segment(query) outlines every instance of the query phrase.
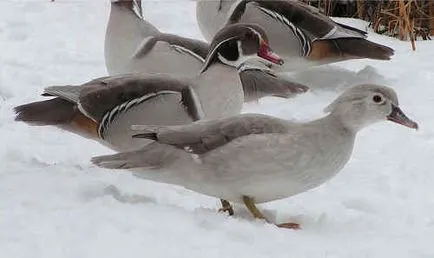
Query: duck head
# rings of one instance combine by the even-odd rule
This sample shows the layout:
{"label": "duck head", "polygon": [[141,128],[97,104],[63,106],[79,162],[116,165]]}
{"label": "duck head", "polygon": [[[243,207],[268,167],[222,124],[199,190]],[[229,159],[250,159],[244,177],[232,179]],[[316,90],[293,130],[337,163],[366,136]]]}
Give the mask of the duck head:
{"label": "duck head", "polygon": [[111,4],[114,5],[123,7],[134,12],[137,16],[141,18],[143,17],[142,6],[141,0],[110,0]]}
{"label": "duck head", "polygon": [[252,68],[269,70],[274,66],[281,66],[283,63],[283,59],[273,52],[268,43],[268,38],[265,32],[260,26],[252,24],[233,24],[225,27],[216,34],[210,46],[208,54],[201,72],[206,71],[212,63],[220,62],[238,69]]}
{"label": "duck head", "polygon": [[341,95],[331,104],[324,110],[340,118],[345,127],[355,132],[371,124],[382,121],[388,120],[407,127],[415,129],[418,129],[418,124],[407,117],[400,108],[397,96],[394,90],[388,87],[369,84],[365,84],[356,86],[348,90]]}

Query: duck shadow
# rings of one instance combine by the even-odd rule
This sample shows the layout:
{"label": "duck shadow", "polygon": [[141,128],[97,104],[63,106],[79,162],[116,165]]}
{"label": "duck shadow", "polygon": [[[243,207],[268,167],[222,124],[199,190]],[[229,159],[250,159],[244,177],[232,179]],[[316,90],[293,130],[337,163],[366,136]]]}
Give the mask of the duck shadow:
{"label": "duck shadow", "polygon": [[302,71],[297,71],[289,73],[283,73],[279,75],[292,81],[303,84],[309,87],[311,91],[334,91],[349,88],[349,87],[361,84],[388,84],[392,81],[381,75],[375,67],[368,65],[356,72],[334,65],[324,65],[320,66],[312,67]]}
{"label": "duck shadow", "polygon": [[121,192],[116,186],[112,185],[109,185],[102,188],[94,189],[85,191],[82,193],[82,197],[87,200],[91,200],[96,199],[102,197],[109,196],[121,203],[128,204],[140,204],[153,203],[157,203],[157,201],[153,198],[147,196],[131,194],[126,194]]}
{"label": "duck shadow", "polygon": [[[92,200],[108,196],[123,204],[147,204],[151,203],[158,204],[157,200],[148,196],[122,193],[120,189],[112,184],[101,188],[95,188],[83,192],[82,197],[86,200]],[[256,219],[255,219],[246,207],[240,204],[232,204],[235,212],[235,214],[231,216],[227,213],[218,211],[220,207],[218,199],[217,198],[215,208],[207,208],[198,206],[194,211],[201,213],[202,215],[209,214],[217,215],[229,218],[251,222],[266,223]],[[261,208],[262,213],[267,219],[273,223],[281,223],[290,221],[293,222],[298,222],[303,219],[299,217],[288,216],[288,214],[278,214],[278,211],[274,209]],[[181,209],[187,211],[188,209],[175,205],[162,204],[160,205],[169,206],[177,209]],[[192,211],[192,215],[196,214]]]}

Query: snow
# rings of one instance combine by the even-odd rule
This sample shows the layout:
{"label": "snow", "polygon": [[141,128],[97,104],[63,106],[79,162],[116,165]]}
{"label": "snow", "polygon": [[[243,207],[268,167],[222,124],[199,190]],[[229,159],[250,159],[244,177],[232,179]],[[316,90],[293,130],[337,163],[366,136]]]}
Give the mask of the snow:
{"label": "snow", "polygon": [[[327,67],[317,67],[293,76],[312,85],[312,91],[295,99],[285,100],[270,98],[246,106],[246,112],[260,112],[290,119],[306,120],[321,116],[323,108],[344,89],[357,83],[372,82],[385,84],[397,90],[402,110],[411,118],[419,122],[421,130],[415,131],[387,122],[375,125],[361,132],[351,161],[337,177],[320,187],[294,197],[261,205],[268,215],[282,222],[290,220],[300,222],[303,229],[299,231],[284,230],[252,219],[244,207],[235,206],[237,216],[231,217],[216,212],[220,201],[177,187],[138,179],[126,172],[114,172],[94,167],[89,162],[90,157],[113,152],[98,144],[56,129],[47,127],[32,127],[13,121],[13,106],[43,98],[39,95],[45,86],[81,83],[106,74],[103,57],[103,42],[109,7],[108,0],[79,1],[69,0],[2,0],[0,4],[0,119],[0,249],[1,257],[75,257],[346,257],[434,257],[434,172],[434,118],[431,113],[434,100],[434,42],[417,42],[417,52],[411,51],[409,43],[370,33],[370,40],[394,47],[396,54],[391,62],[368,60],[350,61]],[[195,2],[186,0],[172,1],[144,1],[145,17],[165,31],[193,37],[201,37],[195,21]]]}

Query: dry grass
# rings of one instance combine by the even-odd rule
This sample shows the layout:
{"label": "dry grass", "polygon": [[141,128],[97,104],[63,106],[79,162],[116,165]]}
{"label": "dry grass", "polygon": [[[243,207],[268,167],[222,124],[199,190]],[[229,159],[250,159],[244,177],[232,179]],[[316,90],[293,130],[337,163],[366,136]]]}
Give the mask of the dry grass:
{"label": "dry grass", "polygon": [[411,41],[413,50],[415,50],[415,41],[419,39],[428,40],[434,35],[434,0],[390,0],[372,1],[360,0],[350,1],[328,0],[301,0],[321,9],[325,14],[333,16],[359,18],[370,22],[372,29],[378,33],[396,37],[402,40],[407,40]]}

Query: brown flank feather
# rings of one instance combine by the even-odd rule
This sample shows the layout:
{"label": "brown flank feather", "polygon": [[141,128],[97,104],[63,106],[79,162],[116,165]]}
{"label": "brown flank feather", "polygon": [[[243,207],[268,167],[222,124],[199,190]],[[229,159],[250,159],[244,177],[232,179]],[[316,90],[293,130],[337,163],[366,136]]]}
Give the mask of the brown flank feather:
{"label": "brown flank feather", "polygon": [[98,137],[97,129],[98,127],[97,123],[85,116],[80,112],[76,112],[76,114],[73,119],[72,118],[70,125],[77,129],[77,131],[84,132],[88,135],[94,137]]}

